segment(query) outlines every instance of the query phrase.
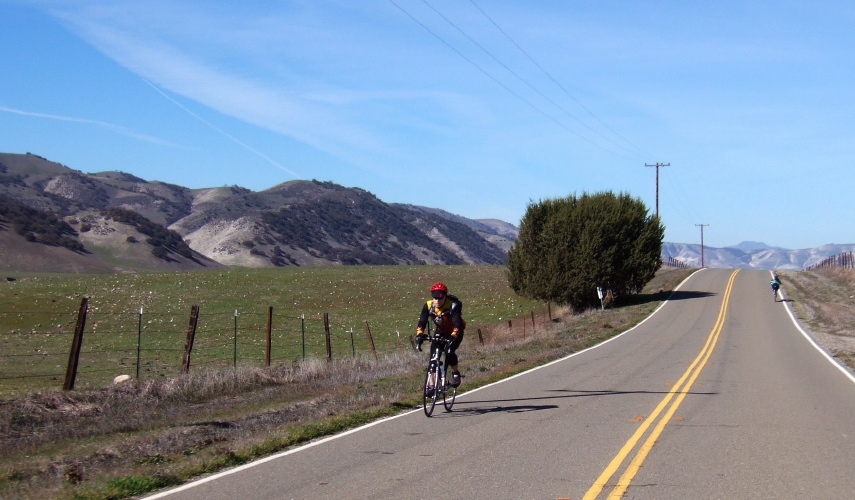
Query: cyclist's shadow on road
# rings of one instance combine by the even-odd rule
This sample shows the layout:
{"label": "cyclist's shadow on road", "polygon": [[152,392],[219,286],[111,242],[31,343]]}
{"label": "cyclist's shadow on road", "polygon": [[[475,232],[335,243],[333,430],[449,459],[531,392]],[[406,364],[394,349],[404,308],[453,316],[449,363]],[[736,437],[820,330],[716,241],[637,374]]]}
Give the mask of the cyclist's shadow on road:
{"label": "cyclist's shadow on road", "polygon": [[459,417],[468,416],[474,416],[500,412],[503,413],[522,413],[534,411],[557,409],[559,405],[521,405],[499,406],[493,406],[466,408],[461,408],[461,403],[457,403],[451,412],[446,412],[442,415]]}
{"label": "cyclist's shadow on road", "polygon": [[[503,405],[495,403],[517,403],[523,401],[554,399],[552,400],[564,400],[570,398],[606,396],[615,396],[635,394],[667,394],[669,391],[625,391],[603,390],[579,391],[554,390],[549,392],[559,393],[555,395],[528,398],[499,400],[458,401],[451,412],[440,413],[441,416],[453,416],[458,417],[483,415],[493,413],[522,413],[535,411],[559,409],[559,405],[553,404],[513,404]],[[687,394],[702,395],[714,395],[715,393],[691,391]],[[487,406],[474,406],[485,403],[493,403]]]}

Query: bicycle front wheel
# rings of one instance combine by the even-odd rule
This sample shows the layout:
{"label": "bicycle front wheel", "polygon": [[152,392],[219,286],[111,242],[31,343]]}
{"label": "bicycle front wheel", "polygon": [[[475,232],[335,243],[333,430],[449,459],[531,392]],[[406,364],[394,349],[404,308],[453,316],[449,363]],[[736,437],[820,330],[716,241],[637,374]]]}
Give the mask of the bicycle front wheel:
{"label": "bicycle front wheel", "polygon": [[427,369],[423,389],[423,406],[426,416],[430,417],[432,414],[436,404],[438,391],[436,385],[439,381],[437,366],[432,362]]}
{"label": "bicycle front wheel", "polygon": [[447,385],[447,390],[443,392],[443,403],[446,411],[450,412],[455,402],[456,396],[456,388],[449,385]]}

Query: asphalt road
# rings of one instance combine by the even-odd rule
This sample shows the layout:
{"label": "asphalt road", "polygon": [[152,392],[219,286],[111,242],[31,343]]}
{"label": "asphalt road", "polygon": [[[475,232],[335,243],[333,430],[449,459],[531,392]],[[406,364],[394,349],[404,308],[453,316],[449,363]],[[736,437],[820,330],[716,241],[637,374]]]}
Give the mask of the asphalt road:
{"label": "asphalt road", "polygon": [[451,414],[438,407],[431,419],[418,410],[150,497],[180,500],[461,498],[465,499],[750,499],[795,498],[824,499],[855,498],[855,381],[810,343],[789,317],[785,302],[772,302],[768,271],[705,270],[691,276],[665,305],[636,328],[597,347],[496,384],[461,395]]}

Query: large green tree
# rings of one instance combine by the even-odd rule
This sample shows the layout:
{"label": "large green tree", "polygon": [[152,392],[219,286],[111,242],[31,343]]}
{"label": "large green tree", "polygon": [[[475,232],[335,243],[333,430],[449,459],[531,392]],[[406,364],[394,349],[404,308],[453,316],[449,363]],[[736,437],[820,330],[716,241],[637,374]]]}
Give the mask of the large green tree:
{"label": "large green tree", "polygon": [[651,216],[643,202],[624,193],[603,192],[530,203],[520,225],[519,238],[509,251],[507,268],[510,287],[521,296],[572,306],[577,311],[598,306],[597,286],[618,296],[640,292],[645,284],[651,280],[661,264],[661,252],[664,229],[657,216]]}

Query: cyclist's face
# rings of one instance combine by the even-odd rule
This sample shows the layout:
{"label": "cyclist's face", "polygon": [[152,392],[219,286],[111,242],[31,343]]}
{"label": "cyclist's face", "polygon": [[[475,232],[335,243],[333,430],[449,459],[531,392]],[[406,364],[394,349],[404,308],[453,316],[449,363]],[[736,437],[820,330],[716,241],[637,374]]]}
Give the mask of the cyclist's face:
{"label": "cyclist's face", "polygon": [[435,307],[441,307],[444,303],[446,299],[446,295],[442,295],[438,297],[434,297],[433,301]]}

